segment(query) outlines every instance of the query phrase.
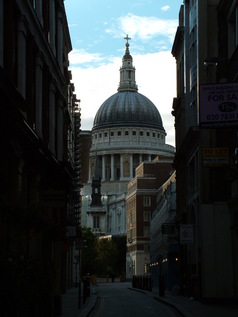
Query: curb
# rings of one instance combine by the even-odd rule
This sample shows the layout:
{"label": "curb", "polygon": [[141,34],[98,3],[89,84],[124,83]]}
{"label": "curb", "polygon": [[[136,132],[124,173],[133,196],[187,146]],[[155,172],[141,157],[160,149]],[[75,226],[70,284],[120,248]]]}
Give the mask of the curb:
{"label": "curb", "polygon": [[[183,317],[187,317],[177,306],[167,301],[156,296],[154,296],[154,300],[155,298],[158,302],[159,301],[164,304],[171,307],[172,308]],[[138,292],[145,294],[149,294],[148,292],[140,289],[136,289],[131,287],[128,287],[128,289]]]}
{"label": "curb", "polygon": [[181,311],[177,306],[173,304],[168,302],[168,301],[162,299],[155,296],[154,297],[155,299],[160,302],[166,305],[172,307],[175,311],[176,309],[176,312],[180,314],[182,317],[186,317],[187,316],[183,313]]}

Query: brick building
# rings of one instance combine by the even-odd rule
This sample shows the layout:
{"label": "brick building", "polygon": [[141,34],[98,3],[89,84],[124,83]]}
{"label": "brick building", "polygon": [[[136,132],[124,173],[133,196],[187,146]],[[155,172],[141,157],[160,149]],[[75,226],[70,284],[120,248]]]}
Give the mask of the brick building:
{"label": "brick building", "polygon": [[133,275],[141,275],[148,274],[150,270],[150,222],[153,210],[156,208],[158,190],[171,175],[173,171],[172,160],[166,160],[162,161],[156,159],[153,161],[146,161],[137,167],[135,177],[128,183],[127,200],[126,198],[127,220],[126,224],[127,228],[127,263],[126,270],[127,278],[132,278]]}

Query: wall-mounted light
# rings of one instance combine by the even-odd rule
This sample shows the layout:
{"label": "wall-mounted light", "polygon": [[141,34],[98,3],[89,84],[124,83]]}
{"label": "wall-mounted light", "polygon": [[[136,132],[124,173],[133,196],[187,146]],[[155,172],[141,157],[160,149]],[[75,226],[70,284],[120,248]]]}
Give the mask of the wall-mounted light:
{"label": "wall-mounted light", "polygon": [[204,62],[204,66],[207,67],[212,67],[217,66],[217,65],[222,63],[225,64],[223,63],[228,63],[229,61],[228,59],[215,57],[208,57],[210,58],[205,58]]}

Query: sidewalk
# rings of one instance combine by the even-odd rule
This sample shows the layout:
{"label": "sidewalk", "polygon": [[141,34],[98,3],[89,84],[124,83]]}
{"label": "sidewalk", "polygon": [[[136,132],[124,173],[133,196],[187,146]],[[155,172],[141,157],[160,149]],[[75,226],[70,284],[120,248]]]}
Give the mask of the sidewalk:
{"label": "sidewalk", "polygon": [[81,305],[80,309],[78,306],[79,302],[79,290],[78,288],[74,288],[67,290],[67,291],[62,297],[62,313],[61,317],[87,317],[94,307],[95,306],[97,297],[96,290],[95,286],[91,285],[90,290],[90,297],[87,298],[85,303],[83,303],[83,290],[81,285]]}
{"label": "sidewalk", "polygon": [[171,293],[166,293],[164,297],[160,297],[157,290],[149,293],[159,301],[172,307],[177,311],[184,317],[214,317],[212,316],[219,317],[238,317],[238,305],[232,304],[219,304],[203,304],[193,299],[188,298],[183,296],[176,296],[169,294]]}
{"label": "sidewalk", "polygon": [[238,317],[238,305],[232,304],[222,304],[224,303],[214,305],[210,304],[204,304],[192,299],[186,298],[188,297],[172,295],[168,292],[163,297],[159,296],[159,290],[155,289],[151,292],[140,289],[129,287],[130,290],[141,292],[153,297],[162,303],[172,307],[180,314],[184,317]]}

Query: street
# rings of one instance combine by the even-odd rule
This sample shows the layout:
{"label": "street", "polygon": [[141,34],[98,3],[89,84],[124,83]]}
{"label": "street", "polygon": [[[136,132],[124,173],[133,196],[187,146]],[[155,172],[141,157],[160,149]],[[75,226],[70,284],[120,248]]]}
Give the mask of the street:
{"label": "street", "polygon": [[182,317],[177,312],[170,307],[166,305],[161,303],[156,299],[154,298],[153,294],[137,291],[134,289],[130,289],[131,283],[104,283],[98,285],[97,290],[98,298],[96,306],[89,316],[90,317],[129,317],[133,316],[142,317],[146,316],[175,317]]}

